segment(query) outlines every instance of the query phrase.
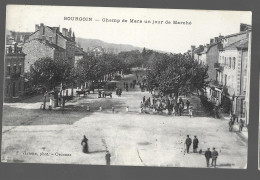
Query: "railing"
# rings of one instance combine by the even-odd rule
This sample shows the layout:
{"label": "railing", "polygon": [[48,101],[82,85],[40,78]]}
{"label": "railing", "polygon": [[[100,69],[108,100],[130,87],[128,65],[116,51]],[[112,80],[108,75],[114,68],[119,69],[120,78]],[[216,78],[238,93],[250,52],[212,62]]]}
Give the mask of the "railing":
{"label": "railing", "polygon": [[223,69],[224,65],[220,63],[214,63],[214,68],[218,70],[223,71],[224,67]]}

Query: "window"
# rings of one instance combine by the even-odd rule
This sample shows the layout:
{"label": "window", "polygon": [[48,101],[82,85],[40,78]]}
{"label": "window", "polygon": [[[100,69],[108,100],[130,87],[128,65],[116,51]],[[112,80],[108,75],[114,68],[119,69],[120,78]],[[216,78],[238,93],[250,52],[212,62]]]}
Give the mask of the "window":
{"label": "window", "polygon": [[22,88],[21,87],[21,82],[20,81],[18,85],[18,89],[20,92]]}
{"label": "window", "polygon": [[12,74],[11,73],[11,67],[9,65],[7,68],[8,75]]}
{"label": "window", "polygon": [[17,67],[16,69],[16,65],[14,65],[13,70],[14,73],[16,73]]}
{"label": "window", "polygon": [[224,61],[224,65],[226,66],[227,65],[226,58],[225,56]]}
{"label": "window", "polygon": [[224,84],[226,87],[227,83],[227,75],[225,73],[224,77],[225,75]]}
{"label": "window", "polygon": [[231,60],[231,56],[229,59],[229,68],[231,68],[231,64],[232,64]]}
{"label": "window", "polygon": [[22,67],[23,66],[19,65],[19,73],[22,73]]}
{"label": "window", "polygon": [[244,76],[243,89],[243,91],[246,91],[247,81],[247,76]]}
{"label": "window", "polygon": [[237,58],[233,57],[233,69],[235,69],[236,59]]}
{"label": "window", "polygon": [[230,76],[228,76],[228,80],[227,85],[230,86],[231,84]]}

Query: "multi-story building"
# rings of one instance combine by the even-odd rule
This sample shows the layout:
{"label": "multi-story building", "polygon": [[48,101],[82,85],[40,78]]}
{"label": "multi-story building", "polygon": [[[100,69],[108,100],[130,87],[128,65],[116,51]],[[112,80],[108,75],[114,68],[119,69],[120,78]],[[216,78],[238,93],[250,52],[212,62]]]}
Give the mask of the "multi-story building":
{"label": "multi-story building", "polygon": [[6,34],[6,44],[11,44],[15,42],[19,44],[17,45],[19,45],[24,43],[27,38],[28,40],[28,38],[31,33],[32,32],[23,32],[11,31],[7,31]]}
{"label": "multi-story building", "polygon": [[62,32],[60,32],[60,28],[58,27],[51,27],[47,26],[42,23],[39,25],[35,24],[35,32],[29,35],[28,39],[26,39],[24,44],[23,46],[23,50],[27,55],[25,61],[25,67],[26,71],[30,71],[30,66],[36,61],[41,58],[49,57],[54,59],[60,59],[67,60],[73,64],[75,63],[75,53],[76,49],[75,34],[71,32],[73,31],[70,29],[62,28]]}
{"label": "multi-story building", "polygon": [[16,42],[13,44],[8,44],[6,45],[5,58],[5,84],[4,95],[5,99],[16,98],[18,98],[23,95],[24,91],[24,65],[25,55],[22,51],[21,47],[18,47]]}
{"label": "multi-story building", "polygon": [[248,64],[251,60],[251,53],[248,53],[249,49],[249,39],[251,32],[247,29],[238,33],[226,36],[221,40],[221,44],[223,44],[223,48],[219,48],[219,54],[218,61],[215,65],[216,73],[216,83],[215,89],[211,92],[213,96],[220,98],[221,96],[221,100],[225,99],[226,102],[230,102],[230,108],[229,112],[236,115],[236,117],[244,119],[248,122],[248,118],[246,118],[248,106],[248,100],[246,100],[246,95],[249,93],[247,89],[248,85],[248,73],[249,69]]}

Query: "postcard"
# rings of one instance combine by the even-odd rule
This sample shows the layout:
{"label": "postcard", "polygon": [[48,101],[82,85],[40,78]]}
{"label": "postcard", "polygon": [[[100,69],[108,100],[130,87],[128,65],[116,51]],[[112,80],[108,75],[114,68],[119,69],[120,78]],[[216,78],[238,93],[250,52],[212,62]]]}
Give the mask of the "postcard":
{"label": "postcard", "polygon": [[1,163],[35,163],[133,166],[211,168],[243,169],[247,167],[249,110],[249,89],[250,85],[252,14],[248,11],[199,10],[95,7],[27,5],[7,5],[6,18],[6,40],[4,65],[4,99],[3,106]]}

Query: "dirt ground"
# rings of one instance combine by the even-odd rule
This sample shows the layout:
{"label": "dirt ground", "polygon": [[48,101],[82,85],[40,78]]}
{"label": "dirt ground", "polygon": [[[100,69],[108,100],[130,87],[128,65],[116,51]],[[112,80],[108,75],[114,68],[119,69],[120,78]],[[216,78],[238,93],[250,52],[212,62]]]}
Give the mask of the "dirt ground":
{"label": "dirt ground", "polygon": [[[4,103],[2,147],[2,162],[48,163],[69,164],[86,164],[105,165],[105,153],[107,149],[111,154],[111,165],[142,166],[194,167],[206,167],[206,161],[204,156],[198,153],[194,153],[186,154],[184,146],[185,137],[189,134],[192,139],[195,134],[199,140],[199,150],[205,151],[208,148],[216,147],[219,153],[219,157],[217,161],[217,168],[246,168],[247,164],[247,139],[241,136],[239,132],[229,132],[226,119],[215,119],[211,117],[203,109],[197,96],[189,97],[191,104],[194,108],[194,117],[182,116],[170,116],[165,113],[161,114],[153,114],[151,110],[146,113],[139,113],[140,103],[144,95],[147,98],[152,96],[147,92],[143,92],[137,87],[128,92],[123,91],[122,97],[117,97],[113,91],[113,98],[97,98],[97,94],[91,94],[84,97],[75,98],[74,100],[67,103],[65,110],[39,110],[41,102],[35,101],[29,101],[17,103]],[[84,134],[88,139],[90,153],[86,154],[82,153],[81,141]],[[128,74],[125,79],[117,84],[122,86],[123,81],[130,81],[136,76]],[[129,106],[129,112],[126,112],[126,106]],[[85,108],[90,106],[90,112]],[[98,111],[100,106],[102,106],[102,111]],[[116,109],[112,113],[112,107]]]}

